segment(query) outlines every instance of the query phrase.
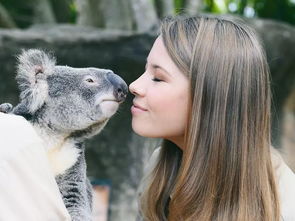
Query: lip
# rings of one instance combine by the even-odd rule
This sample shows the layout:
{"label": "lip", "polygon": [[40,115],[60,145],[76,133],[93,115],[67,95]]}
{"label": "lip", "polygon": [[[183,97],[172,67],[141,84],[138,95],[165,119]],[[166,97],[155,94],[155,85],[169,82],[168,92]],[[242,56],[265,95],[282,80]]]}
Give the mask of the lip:
{"label": "lip", "polygon": [[134,107],[139,109],[143,111],[147,111],[148,110],[144,108],[138,104],[134,102],[133,101],[133,105]]}
{"label": "lip", "polygon": [[144,108],[143,107],[133,102],[133,104],[131,108],[131,111],[133,114],[142,112],[146,112],[148,110]]}

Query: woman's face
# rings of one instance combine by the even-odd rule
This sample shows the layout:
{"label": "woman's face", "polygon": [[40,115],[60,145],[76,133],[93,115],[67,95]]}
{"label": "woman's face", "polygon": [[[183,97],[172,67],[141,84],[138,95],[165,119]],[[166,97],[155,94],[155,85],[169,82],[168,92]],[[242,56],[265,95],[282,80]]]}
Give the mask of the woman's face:
{"label": "woman's face", "polygon": [[162,37],[158,37],[155,42],[148,56],[145,71],[139,78],[130,84],[129,88],[131,93],[135,95],[131,109],[132,115],[132,126],[134,131],[141,136],[150,137],[164,138],[176,143],[180,147],[183,143],[184,132],[187,122],[189,95],[189,80],[177,67],[170,58],[161,38]]}

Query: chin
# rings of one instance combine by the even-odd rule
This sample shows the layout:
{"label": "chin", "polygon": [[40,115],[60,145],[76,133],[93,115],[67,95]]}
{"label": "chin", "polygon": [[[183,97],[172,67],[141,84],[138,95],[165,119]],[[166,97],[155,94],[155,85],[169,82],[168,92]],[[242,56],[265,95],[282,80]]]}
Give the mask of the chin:
{"label": "chin", "polygon": [[163,134],[157,132],[154,128],[155,127],[147,127],[143,125],[145,124],[139,124],[132,121],[132,128],[135,133],[141,136],[151,138],[161,138],[164,136],[160,136]]}
{"label": "chin", "polygon": [[132,122],[132,128],[135,133],[141,136],[148,137],[149,137],[149,131],[143,126],[144,124],[135,123],[133,119]]}

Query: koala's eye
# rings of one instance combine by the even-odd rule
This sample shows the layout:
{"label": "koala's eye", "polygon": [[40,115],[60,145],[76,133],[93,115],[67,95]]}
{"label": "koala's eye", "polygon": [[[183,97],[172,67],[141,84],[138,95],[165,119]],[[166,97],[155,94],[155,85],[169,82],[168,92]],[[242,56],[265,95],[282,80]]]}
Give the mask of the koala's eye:
{"label": "koala's eye", "polygon": [[88,78],[87,77],[86,82],[90,83],[94,83],[94,80],[92,78]]}

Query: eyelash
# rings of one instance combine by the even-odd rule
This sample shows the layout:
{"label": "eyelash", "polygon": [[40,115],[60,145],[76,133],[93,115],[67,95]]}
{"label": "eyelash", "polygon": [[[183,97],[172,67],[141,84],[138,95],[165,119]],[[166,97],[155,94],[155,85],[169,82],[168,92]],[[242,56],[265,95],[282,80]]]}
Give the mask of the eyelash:
{"label": "eyelash", "polygon": [[161,82],[164,81],[158,78],[153,78],[152,80],[156,82]]}

